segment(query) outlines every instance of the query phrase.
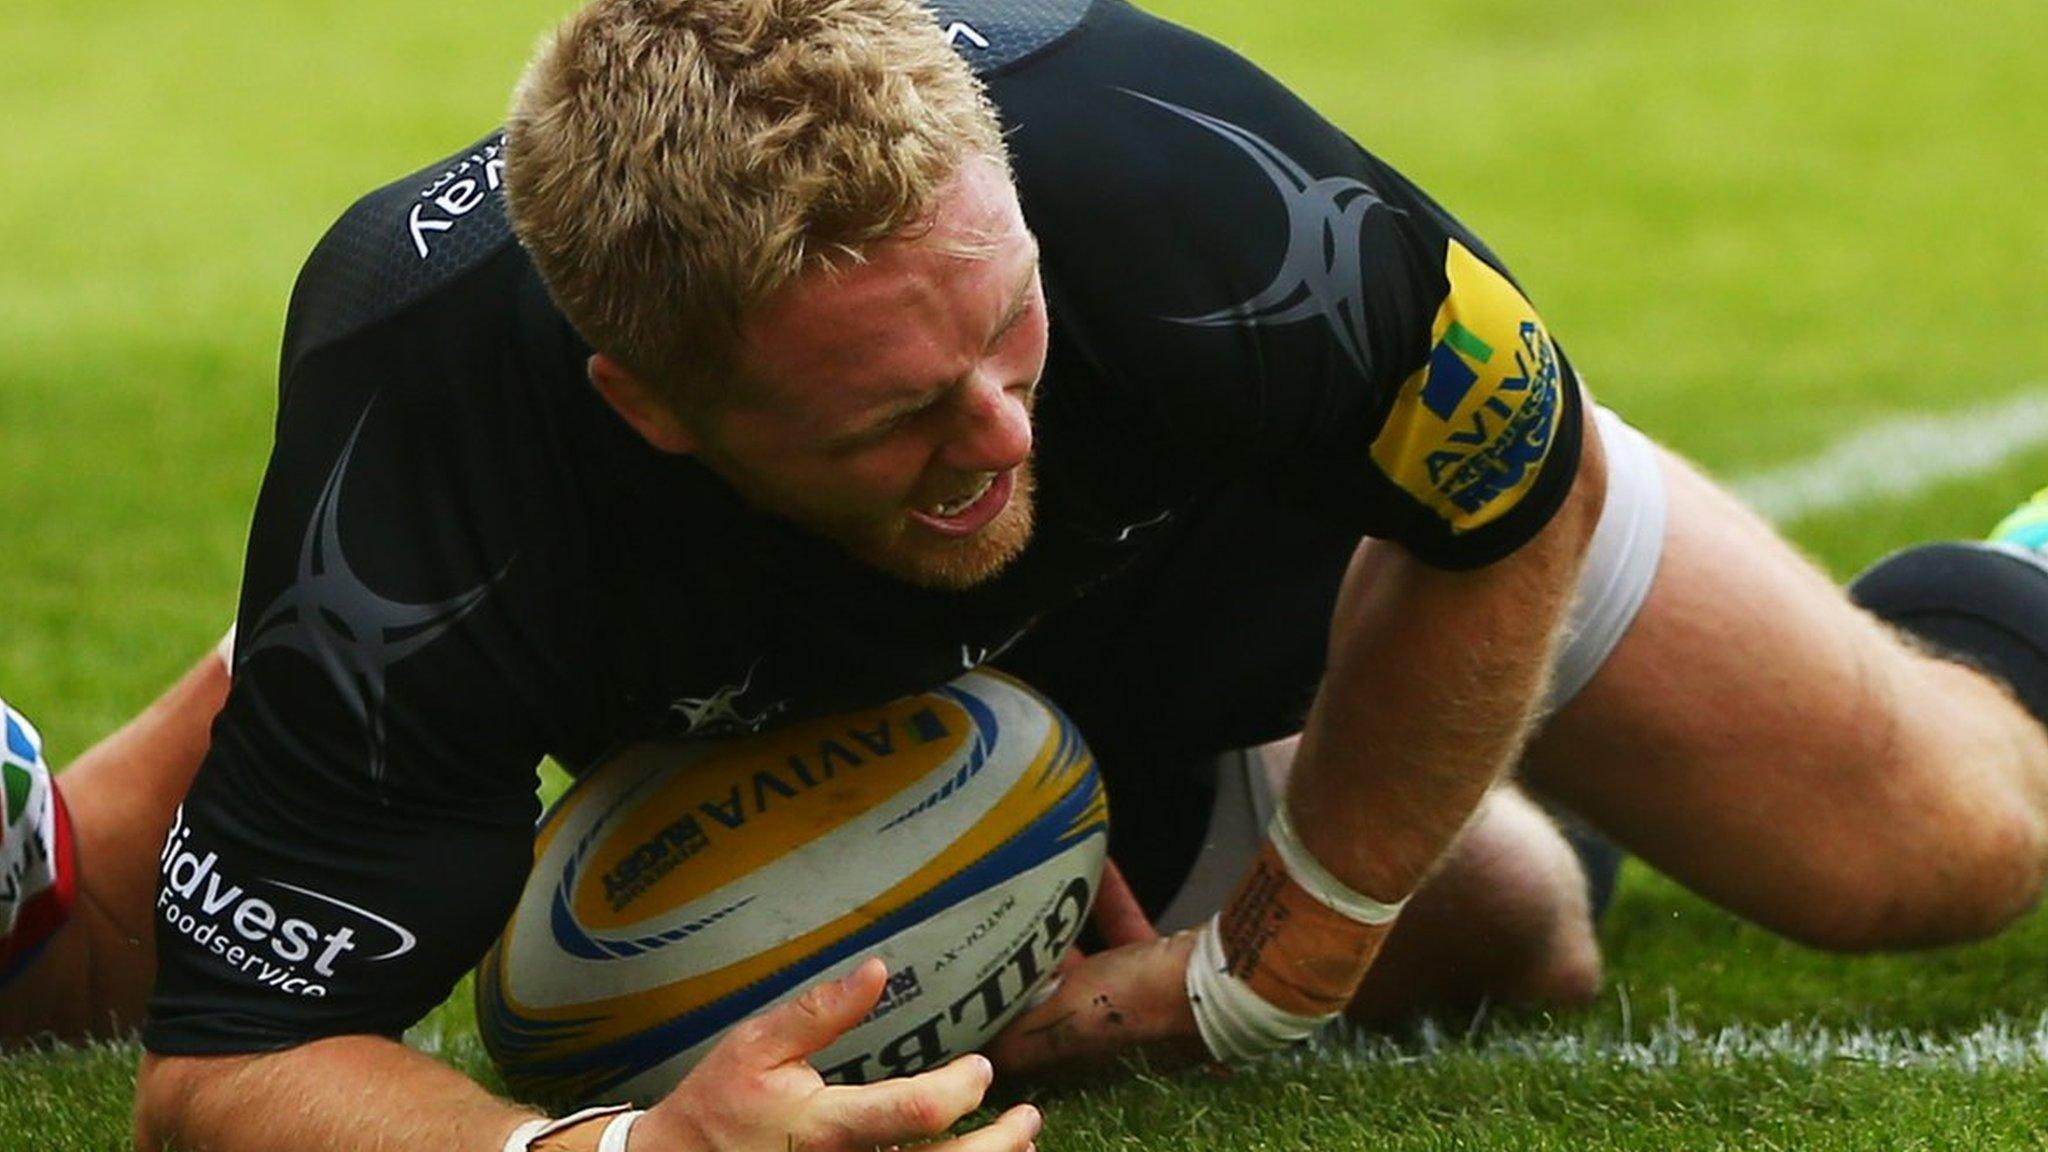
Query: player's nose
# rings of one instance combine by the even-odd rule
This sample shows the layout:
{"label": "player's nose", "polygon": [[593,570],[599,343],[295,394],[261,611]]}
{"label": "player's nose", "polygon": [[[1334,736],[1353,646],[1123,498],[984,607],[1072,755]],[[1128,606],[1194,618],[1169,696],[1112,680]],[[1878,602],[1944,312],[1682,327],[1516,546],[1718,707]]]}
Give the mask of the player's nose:
{"label": "player's nose", "polygon": [[958,425],[945,450],[944,463],[961,472],[1001,472],[1024,463],[1031,454],[1034,434],[1031,415],[1031,392],[1027,386],[1005,387],[1000,381],[978,376],[963,393]]}

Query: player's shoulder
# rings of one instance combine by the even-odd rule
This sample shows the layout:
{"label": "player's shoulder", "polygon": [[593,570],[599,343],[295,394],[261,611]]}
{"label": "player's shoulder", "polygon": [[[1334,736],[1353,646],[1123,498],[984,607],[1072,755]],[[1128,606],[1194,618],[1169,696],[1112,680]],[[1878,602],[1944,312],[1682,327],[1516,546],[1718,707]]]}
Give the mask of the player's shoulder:
{"label": "player's shoulder", "polygon": [[[989,89],[1001,116],[1029,218],[1036,212],[1059,237],[1074,230],[1092,247],[1106,234],[1124,251],[1148,235],[1164,244],[1183,244],[1191,237],[1227,246],[1243,236],[1245,217],[1273,206],[1276,189],[1288,206],[1303,193],[1362,192],[1374,203],[1406,204],[1408,184],[1263,68],[1225,45],[1119,0],[1067,0],[1074,25],[1056,38],[1042,32],[1033,55],[986,73]],[[1018,0],[954,0],[963,7],[1006,13]],[[1001,35],[991,35],[991,52],[1006,53]],[[955,49],[975,58],[956,36]],[[966,26],[991,16],[967,15]]]}
{"label": "player's shoulder", "polygon": [[503,132],[497,132],[359,198],[330,226],[305,263],[292,293],[286,342],[286,361],[428,303],[502,256],[518,251],[505,206]]}
{"label": "player's shoulder", "polygon": [[987,80],[1024,71],[1058,67],[1058,59],[1078,49],[1078,54],[1122,54],[1137,58],[1218,47],[1197,34],[1122,0],[925,0],[951,47]]}
{"label": "player's shoulder", "polygon": [[979,73],[986,76],[1028,63],[1059,44],[1080,29],[1099,0],[928,0],[928,5],[949,43]]}
{"label": "player's shoulder", "polygon": [[564,453],[542,450],[602,426],[582,381],[587,350],[549,300],[505,217],[502,138],[495,134],[360,198],[329,228],[306,262],[293,293],[286,326],[273,447],[251,546],[252,566],[261,544],[284,582],[302,549],[301,526],[352,509],[349,532],[368,540],[387,568],[448,567],[444,558],[409,559],[457,536],[476,543],[485,555],[463,558],[454,576],[475,583],[474,571],[494,570],[514,540],[532,534],[576,498]]}
{"label": "player's shoulder", "polygon": [[1121,364],[1171,366],[1162,378],[1199,370],[1242,381],[1249,366],[1285,364],[1293,376],[1321,378],[1326,366],[1384,383],[1420,353],[1417,333],[1441,294],[1440,235],[1451,223],[1409,183],[1259,66],[1223,45],[1117,0],[1093,0],[1075,31],[1030,61],[989,78],[1010,146],[1024,211],[1059,282],[1058,306],[1068,328],[1100,331]]}

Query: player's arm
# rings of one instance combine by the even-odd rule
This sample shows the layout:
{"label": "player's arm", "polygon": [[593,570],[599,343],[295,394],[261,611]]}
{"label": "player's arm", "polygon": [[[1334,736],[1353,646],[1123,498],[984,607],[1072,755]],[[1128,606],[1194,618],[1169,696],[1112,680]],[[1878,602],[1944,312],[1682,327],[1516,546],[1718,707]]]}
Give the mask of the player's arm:
{"label": "player's arm", "polygon": [[[414,1148],[485,1152],[524,1147],[555,1152],[631,1146],[632,1152],[762,1152],[862,1150],[933,1138],[980,1104],[992,1076],[988,1061],[973,1055],[912,1078],[865,1086],[827,1086],[807,1061],[873,1009],[887,976],[884,966],[871,960],[843,980],[822,985],[737,1027],[668,1097],[643,1114],[612,1112],[558,1121],[554,1131],[532,1132],[539,1115],[492,1096],[454,1070],[386,1038],[359,1035],[328,1038],[273,1053],[217,1057],[144,1057],[137,1091],[136,1146],[147,1152],[173,1147],[223,1152],[262,1152],[283,1147],[313,1152]],[[982,1128],[928,1146],[938,1152],[1022,1152],[1041,1128],[1037,1110],[1019,1105]]]}
{"label": "player's arm", "polygon": [[1605,462],[1595,422],[1587,418],[1577,475],[1563,504],[1536,537],[1500,561],[1465,571],[1433,567],[1399,547],[1367,546],[1355,559],[1334,613],[1327,669],[1304,730],[1286,798],[1286,810],[1306,852],[1344,886],[1383,903],[1394,905],[1417,889],[1491,786],[1517,761],[1540,708],[1545,683],[1605,494]]}
{"label": "player's arm", "polygon": [[1366,546],[1355,556],[1336,603],[1325,673],[1307,720],[1285,798],[1260,855],[1218,916],[1198,931],[1185,980],[1190,1014],[1210,1054],[1230,1060],[1258,1055],[1309,1035],[1351,1003],[1408,897],[1421,885],[1495,782],[1518,760],[1545,697],[1544,687],[1605,495],[1605,462],[1596,427],[1587,419],[1577,467],[1562,501],[1532,538],[1490,564],[1463,570],[1433,566],[1400,547]]}
{"label": "player's arm", "polygon": [[137,1149],[200,1148],[225,1152],[261,1148],[340,1149],[397,1147],[498,1149],[517,1125],[536,1115],[494,1097],[457,1072],[392,1040],[369,1036],[339,1036],[272,1053],[206,1057],[145,1055],[138,1075],[134,1134]]}
{"label": "player's arm", "polygon": [[[1535,537],[1502,561],[1468,571],[1433,567],[1397,546],[1367,545],[1355,559],[1334,612],[1328,668],[1308,719],[1284,804],[1301,846],[1334,884],[1393,910],[1419,887],[1492,785],[1517,760],[1529,734],[1605,491],[1604,456],[1589,418],[1579,469],[1565,502]],[[1355,992],[1393,921],[1332,920],[1305,905],[1325,895],[1290,887],[1282,865],[1262,858],[1215,925],[1098,954],[1068,970],[1058,993],[1007,1029],[990,1052],[1005,1071],[1026,1073],[1144,1046],[1164,1056],[1252,1055],[1264,1022],[1238,1027],[1230,1017],[1261,1014],[1260,1005],[1223,1007],[1224,1023],[1197,1024],[1189,967],[1217,961],[1195,955],[1207,931],[1239,986],[1288,1015],[1307,1020],[1339,1012]]]}

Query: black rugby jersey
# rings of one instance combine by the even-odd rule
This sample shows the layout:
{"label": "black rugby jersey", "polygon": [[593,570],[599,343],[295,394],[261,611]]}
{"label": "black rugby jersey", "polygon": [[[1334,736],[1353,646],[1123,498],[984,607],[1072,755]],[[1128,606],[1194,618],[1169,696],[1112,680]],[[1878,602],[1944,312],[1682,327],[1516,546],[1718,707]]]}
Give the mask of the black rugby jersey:
{"label": "black rugby jersey", "polygon": [[289,305],[275,443],[249,538],[230,697],[164,854],[156,923],[160,971],[144,1042],[163,1054],[257,1051],[340,1033],[398,1033],[444,997],[502,927],[531,863],[535,765],[545,754],[584,767],[627,740],[731,735],[869,704],[935,685],[1001,653],[1040,619],[1136,561],[1226,485],[1252,482],[1348,530],[1395,540],[1440,566],[1484,565],[1540,530],[1571,486],[1581,435],[1577,386],[1536,315],[1487,249],[1438,206],[1254,67],[1213,43],[1113,0],[941,0],[937,19],[988,82],[1010,141],[1025,217],[1040,241],[1052,339],[1037,412],[1038,533],[1019,560],[986,585],[958,593],[918,589],[856,566],[831,546],[748,508],[696,461],[656,453],[607,408],[584,378],[588,348],[553,306],[505,220],[499,136],[364,197],[311,254]]}

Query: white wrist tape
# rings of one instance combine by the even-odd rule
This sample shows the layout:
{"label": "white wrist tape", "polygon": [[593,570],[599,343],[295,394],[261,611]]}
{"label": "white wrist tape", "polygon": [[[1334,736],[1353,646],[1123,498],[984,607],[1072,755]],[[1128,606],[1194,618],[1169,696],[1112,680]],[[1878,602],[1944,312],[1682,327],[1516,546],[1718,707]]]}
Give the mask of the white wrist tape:
{"label": "white wrist tape", "polygon": [[1218,917],[1212,917],[1198,932],[1195,948],[1188,965],[1185,986],[1200,1033],[1213,1058],[1225,1062],[1243,1061],[1281,1049],[1312,1035],[1337,1015],[1300,1016],[1273,1006],[1230,972],[1221,942]]}
{"label": "white wrist tape", "polygon": [[502,1152],[530,1152],[536,1142],[542,1138],[604,1116],[612,1117],[599,1138],[598,1152],[627,1152],[627,1141],[634,1126],[643,1112],[624,1104],[588,1108],[560,1118],[540,1118],[523,1123],[511,1133],[503,1146]]}
{"label": "white wrist tape", "polygon": [[236,634],[236,624],[232,623],[223,637],[217,644],[215,652],[225,669],[232,676],[234,665],[234,645]]}
{"label": "white wrist tape", "polygon": [[[1305,1039],[1340,1014],[1356,985],[1344,986],[1342,974],[1322,988],[1273,983],[1272,965],[1289,972],[1287,954],[1326,946],[1352,954],[1357,963],[1351,977],[1361,978],[1381,934],[1373,931],[1393,921],[1408,901],[1385,902],[1358,892],[1340,881],[1303,846],[1283,803],[1267,828],[1272,857],[1263,854],[1224,910],[1201,927],[1187,969],[1185,985],[1202,1039],[1217,1060],[1238,1061],[1261,1055]],[[1263,973],[1268,988],[1310,993],[1297,1007],[1335,1005],[1327,1012],[1302,1013],[1275,1004],[1234,971],[1223,941],[1224,916],[1233,916],[1233,933],[1243,934],[1246,916],[1252,925],[1265,924],[1250,937],[1260,941],[1238,958],[1238,970],[1256,979]],[[1268,935],[1291,923],[1291,945]],[[1299,896],[1286,896],[1289,884],[1302,890]],[[1308,914],[1317,904],[1328,911]],[[1294,912],[1285,911],[1286,902],[1294,901]],[[1276,876],[1272,861],[1286,876]]]}
{"label": "white wrist tape", "polygon": [[1288,814],[1286,804],[1281,802],[1267,828],[1268,834],[1288,872],[1296,882],[1334,911],[1361,924],[1377,926],[1392,922],[1406,905],[1407,897],[1391,903],[1383,902],[1348,887],[1313,857],[1301,842]]}

